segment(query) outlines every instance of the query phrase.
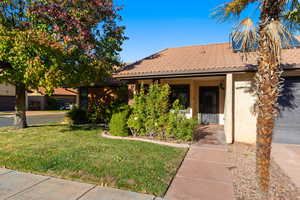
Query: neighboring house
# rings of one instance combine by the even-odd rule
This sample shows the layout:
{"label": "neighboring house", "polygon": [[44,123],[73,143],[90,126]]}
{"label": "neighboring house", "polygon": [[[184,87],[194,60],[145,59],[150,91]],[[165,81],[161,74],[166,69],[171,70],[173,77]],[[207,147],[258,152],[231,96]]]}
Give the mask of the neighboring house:
{"label": "neighboring house", "polygon": [[36,91],[34,91],[28,92],[28,110],[51,110],[64,109],[68,109],[70,105],[76,104],[77,100],[76,101],[78,93],[76,89],[68,88],[55,88],[53,94],[50,96],[47,95],[44,88],[40,88]]}
{"label": "neighboring house", "polygon": [[0,111],[13,111],[15,106],[15,88],[14,86],[10,84],[4,83],[5,84],[0,84]]}
{"label": "neighboring house", "polygon": [[[155,54],[125,67],[113,76],[116,78],[129,81],[128,89],[133,92],[138,89],[140,84],[149,84],[155,81],[170,84],[172,90],[171,99],[179,98],[186,107],[188,116],[198,118],[199,123],[204,124],[220,124],[224,126],[227,143],[231,143],[235,141],[239,142],[254,143],[256,140],[256,117],[254,112],[255,96],[253,93],[254,76],[256,69],[257,57],[252,53],[248,54],[248,59],[243,59],[241,54],[233,50],[230,43],[199,45],[175,48],[169,48]],[[279,100],[281,111],[276,123],[275,132],[275,137],[283,137],[291,132],[299,132],[300,128],[300,48],[284,49],[282,63],[285,70],[285,84],[282,97]],[[300,140],[300,136],[294,140]]]}
{"label": "neighboring house", "polygon": [[86,110],[92,110],[92,107],[96,104],[100,103],[104,103],[108,104],[113,102],[118,99],[119,100],[123,102],[129,101],[128,100],[128,90],[126,86],[126,82],[117,80],[112,78],[109,78],[102,83],[95,83],[94,86],[90,86],[82,87],[79,88],[79,103],[80,107]]}

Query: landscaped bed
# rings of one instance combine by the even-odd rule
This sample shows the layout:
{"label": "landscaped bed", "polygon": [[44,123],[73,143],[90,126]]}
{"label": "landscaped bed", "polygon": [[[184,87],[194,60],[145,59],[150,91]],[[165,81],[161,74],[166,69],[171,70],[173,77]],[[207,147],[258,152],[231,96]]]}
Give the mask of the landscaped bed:
{"label": "landscaped bed", "polygon": [[[230,162],[234,166],[230,168],[233,175],[235,195],[237,200],[259,200],[258,189],[256,184],[255,159],[255,145],[249,145],[237,143],[229,146],[229,154]],[[300,190],[294,185],[290,179],[272,159],[271,163],[270,174],[271,174],[269,195],[270,193],[270,199],[275,200],[296,200],[300,199]]]}
{"label": "landscaped bed", "polygon": [[184,157],[187,149],[183,148],[178,148],[136,141],[116,140],[109,139],[101,137],[101,128],[89,126],[46,125],[48,126],[31,127],[23,130],[16,130],[12,128],[0,128],[0,167],[4,167],[12,169],[74,180],[134,191],[162,196],[165,192],[171,180]]}

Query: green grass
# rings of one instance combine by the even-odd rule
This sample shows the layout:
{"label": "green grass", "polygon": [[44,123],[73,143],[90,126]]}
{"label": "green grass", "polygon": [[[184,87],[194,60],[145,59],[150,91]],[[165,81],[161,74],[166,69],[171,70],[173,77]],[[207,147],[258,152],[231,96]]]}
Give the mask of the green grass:
{"label": "green grass", "polygon": [[101,137],[101,129],[96,127],[86,126],[79,126],[71,127],[64,125],[49,125],[45,126],[32,127],[22,130],[16,130],[12,128],[0,128],[0,167],[4,167],[12,169],[74,180],[101,185],[161,196],[166,190],[171,180],[185,155],[187,149],[183,149],[136,141],[114,140]]}

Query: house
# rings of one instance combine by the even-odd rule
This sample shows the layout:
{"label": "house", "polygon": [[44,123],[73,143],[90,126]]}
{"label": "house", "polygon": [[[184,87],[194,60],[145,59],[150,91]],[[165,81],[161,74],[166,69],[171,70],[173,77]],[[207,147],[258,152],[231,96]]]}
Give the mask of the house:
{"label": "house", "polygon": [[[255,97],[253,90],[254,77],[257,65],[256,54],[250,53],[245,60],[238,51],[235,51],[230,43],[222,43],[218,44],[199,45],[175,48],[169,48],[129,65],[128,65],[114,74],[114,78],[128,81],[128,88],[132,93],[136,91],[140,84],[150,84],[156,81],[163,83],[168,83],[171,87],[171,96],[181,99],[186,108],[188,116],[198,118],[199,123],[204,124],[217,124],[224,125],[225,134],[227,143],[239,142],[252,143],[256,142],[256,116],[254,112]],[[282,64],[285,70],[284,74],[285,80],[283,95],[279,100],[280,108],[280,115],[276,118],[275,138],[284,138],[286,134],[294,132],[299,132],[299,137],[294,139],[300,141],[300,48],[292,48],[290,49],[284,49],[282,53]]]}
{"label": "house", "polygon": [[128,90],[126,86],[126,82],[122,81],[112,78],[107,78],[103,81],[94,83],[93,86],[83,86],[79,88],[79,105],[82,109],[87,110],[92,110],[94,105],[99,104],[97,103],[109,104],[118,100],[122,102],[127,102],[128,100]]}
{"label": "house", "polygon": [[55,88],[53,94],[50,96],[47,95],[44,88],[39,88],[38,90],[34,90],[30,92],[27,93],[28,99],[28,110],[53,110],[64,109],[68,109],[70,105],[76,104],[77,98],[78,93],[76,89],[68,88]]}
{"label": "house", "polygon": [[15,87],[13,85],[6,83],[2,83],[4,84],[0,84],[0,111],[10,111],[14,110],[15,104]]}

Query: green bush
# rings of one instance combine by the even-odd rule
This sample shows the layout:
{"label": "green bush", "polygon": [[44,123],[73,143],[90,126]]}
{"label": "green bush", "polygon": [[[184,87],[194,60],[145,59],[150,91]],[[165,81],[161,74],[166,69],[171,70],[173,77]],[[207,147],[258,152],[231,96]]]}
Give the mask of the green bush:
{"label": "green bush", "polygon": [[88,121],[87,112],[84,110],[77,107],[75,107],[67,113],[65,119],[66,122],[71,125],[76,124],[83,124],[88,123]]}
{"label": "green bush", "polygon": [[193,138],[193,131],[196,125],[196,120],[191,119],[187,119],[182,111],[180,111],[184,108],[180,105],[177,99],[171,107],[169,103],[169,99],[170,87],[166,84],[162,85],[155,83],[151,85],[147,94],[146,94],[142,85],[140,92],[134,96],[134,102],[132,106],[132,113],[128,120],[128,125],[131,131],[134,136],[143,136],[156,137],[161,139],[165,139],[170,138],[183,141],[191,141]]}
{"label": "green bush", "polygon": [[155,83],[150,85],[149,90],[147,94],[145,93],[143,85],[142,86],[140,92],[134,96],[133,104],[132,109],[132,113],[129,118],[128,125],[131,131],[134,136],[144,136],[157,137],[164,138],[164,129],[165,123],[167,119],[167,115],[169,111],[169,97],[170,87],[166,84],[162,85]]}
{"label": "green bush", "polygon": [[166,137],[176,139],[182,141],[191,141],[193,138],[194,134],[194,130],[197,124],[197,120],[193,119],[187,119],[184,112],[183,114],[182,111],[182,106],[180,105],[178,100],[177,100],[173,103],[171,111],[169,112],[166,130]]}
{"label": "green bush", "polygon": [[127,110],[123,110],[125,111],[118,112],[113,114],[111,120],[109,124],[109,131],[111,135],[118,136],[129,136],[129,131],[127,123],[128,118],[128,114],[129,114]]}
{"label": "green bush", "polygon": [[170,114],[166,131],[166,136],[167,138],[171,138],[182,141],[189,141],[193,140],[194,133],[194,129],[197,124],[197,121],[194,119],[188,119],[184,116],[183,115],[179,115],[175,116],[172,112],[172,114]]}
{"label": "green bush", "polygon": [[142,84],[141,90],[135,95],[134,96],[132,108],[132,113],[129,118],[128,121],[128,127],[130,128],[131,132],[134,136],[146,136],[145,124],[146,122],[146,97],[144,89]]}
{"label": "green bush", "polygon": [[110,90],[104,91],[103,94],[99,95],[94,98],[89,102],[88,113],[88,118],[90,122],[95,123],[107,123],[111,120],[112,114],[118,112],[118,110],[125,106],[125,107],[129,105],[127,105],[128,100],[127,98],[128,94],[128,90],[127,85],[126,85],[116,88],[110,88]]}

